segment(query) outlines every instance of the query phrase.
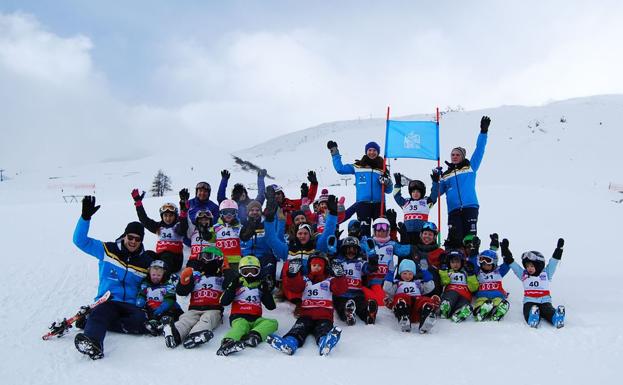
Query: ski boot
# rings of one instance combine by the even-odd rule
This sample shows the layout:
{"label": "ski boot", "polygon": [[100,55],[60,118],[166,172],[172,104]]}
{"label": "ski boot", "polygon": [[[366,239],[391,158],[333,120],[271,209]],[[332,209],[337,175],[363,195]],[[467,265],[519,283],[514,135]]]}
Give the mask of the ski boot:
{"label": "ski boot", "polygon": [[149,332],[150,335],[157,337],[157,336],[161,336],[163,333],[163,326],[161,322],[155,319],[147,320],[144,324],[145,329]]}
{"label": "ski boot", "polygon": [[350,326],[354,325],[356,322],[355,313],[356,309],[356,305],[354,300],[350,299],[345,303],[345,309],[346,323],[349,327]]}
{"label": "ski boot", "polygon": [[262,338],[260,334],[257,332],[252,330],[247,335],[243,336],[241,340],[246,347],[256,347],[262,342]]}
{"label": "ski boot", "polygon": [[76,336],[74,341],[76,349],[81,353],[89,356],[93,360],[102,359],[104,355],[100,346],[98,342],[93,340],[89,337],[82,333],[78,333]]}
{"label": "ski boot", "polygon": [[422,307],[422,311],[420,316],[419,333],[424,334],[430,331],[436,322],[437,318],[434,306],[431,304],[426,304]]}
{"label": "ski boot", "polygon": [[293,355],[298,347],[298,343],[296,339],[292,336],[280,337],[275,334],[267,336],[266,342],[272,347],[288,355]]}
{"label": "ski boot", "polygon": [[329,332],[321,337],[318,343],[319,347],[319,354],[322,356],[327,356],[336,345],[339,341],[342,330],[338,327],[333,327]]}
{"label": "ski boot", "polygon": [[367,313],[366,324],[375,324],[375,322],[378,310],[378,305],[375,299],[369,299],[367,305]]}
{"label": "ski boot", "polygon": [[181,343],[181,336],[176,328],[172,318],[167,316],[162,318],[163,326],[163,332],[165,340],[166,347],[173,349]]}
{"label": "ski boot", "polygon": [[227,356],[234,353],[239,352],[245,349],[245,344],[239,341],[236,341],[230,338],[223,339],[220,347],[217,351],[216,354],[220,356]]}
{"label": "ski boot", "polygon": [[537,305],[533,305],[530,310],[529,316],[528,319],[528,325],[533,328],[537,328],[539,326],[540,320],[540,311],[538,306]]}
{"label": "ski boot", "polygon": [[469,317],[472,313],[472,309],[471,305],[467,304],[460,308],[455,311],[451,318],[452,322],[458,323],[463,321]]}
{"label": "ski boot", "polygon": [[184,348],[191,349],[203,344],[207,343],[209,340],[213,338],[213,333],[209,330],[202,331],[191,333],[184,339],[183,344]]}
{"label": "ski boot", "polygon": [[564,327],[565,311],[565,307],[561,305],[560,304],[557,308],[555,313],[552,318],[552,323],[556,328],[560,328]]}
{"label": "ski boot", "polygon": [[496,321],[500,321],[505,315],[508,311],[510,306],[509,302],[505,300],[502,300],[499,305],[495,307],[492,311],[491,320]]}
{"label": "ski boot", "polygon": [[394,307],[394,313],[398,319],[398,322],[403,332],[411,332],[411,324],[409,316],[409,312],[407,304],[404,299],[399,299]]}
{"label": "ski boot", "polygon": [[476,321],[480,322],[486,320],[490,315],[494,307],[492,300],[488,300],[480,306],[474,310],[474,314]]}
{"label": "ski boot", "polygon": [[440,304],[440,316],[443,320],[444,319],[450,318],[450,314],[451,308],[449,301],[445,300],[443,300]]}

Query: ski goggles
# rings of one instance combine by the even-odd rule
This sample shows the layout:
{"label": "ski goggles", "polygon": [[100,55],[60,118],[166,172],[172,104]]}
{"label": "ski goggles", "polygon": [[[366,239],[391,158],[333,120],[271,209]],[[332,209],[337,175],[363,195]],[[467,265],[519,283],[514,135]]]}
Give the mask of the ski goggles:
{"label": "ski goggles", "polygon": [[544,256],[539,252],[533,251],[523,252],[521,259],[522,257],[522,260],[539,261],[544,261]]}
{"label": "ski goggles", "polygon": [[210,252],[200,252],[197,259],[203,262],[209,262],[214,261],[220,259],[220,256]]}
{"label": "ski goggles", "polygon": [[210,218],[211,220],[212,216],[211,213],[210,213],[206,211],[199,211],[196,216],[197,219],[202,218]]}
{"label": "ski goggles", "polygon": [[379,223],[374,225],[374,230],[377,231],[388,231],[389,229],[389,225],[385,223]]}
{"label": "ski goggles", "polygon": [[211,190],[210,185],[206,182],[200,182],[196,185],[196,189],[204,189],[209,191]]}
{"label": "ski goggles", "polygon": [[170,203],[165,203],[160,209],[160,214],[163,214],[167,212],[176,213],[177,209],[176,206]]}
{"label": "ski goggles", "polygon": [[244,266],[239,268],[240,275],[245,278],[254,278],[260,275],[260,268],[257,266]]}
{"label": "ski goggles", "polygon": [[434,223],[430,222],[426,222],[422,227],[422,231],[427,230],[437,233],[438,229],[436,225]]}
{"label": "ski goggles", "polygon": [[300,225],[299,226],[297,230],[306,229],[311,235],[312,231],[311,226],[308,224],[305,223]]}
{"label": "ski goggles", "polygon": [[485,256],[480,255],[478,258],[479,265],[480,264],[494,265],[494,261],[493,258]]}
{"label": "ski goggles", "polygon": [[161,260],[153,260],[149,267],[151,269],[155,268],[158,269],[165,269],[165,262]]}
{"label": "ski goggles", "polygon": [[230,208],[226,209],[224,209],[220,210],[221,215],[224,216],[236,216],[238,211],[238,210]]}

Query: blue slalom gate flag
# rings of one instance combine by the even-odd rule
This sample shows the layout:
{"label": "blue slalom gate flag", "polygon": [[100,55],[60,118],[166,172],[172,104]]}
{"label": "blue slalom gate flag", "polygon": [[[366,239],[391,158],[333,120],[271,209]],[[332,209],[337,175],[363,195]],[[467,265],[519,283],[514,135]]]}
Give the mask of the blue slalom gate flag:
{"label": "blue slalom gate flag", "polygon": [[416,158],[436,160],[439,159],[439,126],[437,122],[431,121],[401,121],[387,120],[385,154],[385,158]]}

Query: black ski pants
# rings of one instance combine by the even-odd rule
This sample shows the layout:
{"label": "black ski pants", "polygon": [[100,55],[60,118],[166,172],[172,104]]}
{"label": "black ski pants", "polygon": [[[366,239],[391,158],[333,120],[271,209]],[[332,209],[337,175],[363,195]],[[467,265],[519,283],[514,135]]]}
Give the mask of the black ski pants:
{"label": "black ski pants", "polygon": [[526,302],[523,306],[523,312],[525,320],[527,323],[530,314],[530,310],[534,304],[535,305],[538,306],[540,312],[540,316],[546,320],[551,323],[554,315],[556,311],[551,302],[544,303],[540,303]]}
{"label": "black ski pants", "polygon": [[303,346],[308,335],[313,334],[317,345],[322,336],[326,335],[333,327],[333,320],[321,319],[315,320],[308,317],[299,317],[293,326],[284,337],[292,336],[298,341],[298,348]]}
{"label": "black ski pants", "polygon": [[356,306],[355,313],[361,320],[366,321],[368,316],[367,302],[365,296],[363,292],[361,292],[361,295],[358,295],[351,298],[345,297],[334,297],[333,301],[334,307],[340,319],[345,322],[346,320],[345,306],[346,302],[350,299],[354,300]]}
{"label": "black ski pants", "polygon": [[84,334],[93,340],[98,342],[103,351],[103,342],[107,331],[111,331],[128,334],[146,334],[147,330],[143,327],[146,320],[146,316],[144,311],[135,305],[123,302],[112,301],[108,301],[96,307],[92,311],[88,316],[84,330]]}
{"label": "black ski pants", "polygon": [[462,243],[463,238],[469,234],[477,235],[477,225],[479,210],[479,208],[473,207],[469,208],[462,208],[451,211],[448,215],[449,239],[453,239]]}

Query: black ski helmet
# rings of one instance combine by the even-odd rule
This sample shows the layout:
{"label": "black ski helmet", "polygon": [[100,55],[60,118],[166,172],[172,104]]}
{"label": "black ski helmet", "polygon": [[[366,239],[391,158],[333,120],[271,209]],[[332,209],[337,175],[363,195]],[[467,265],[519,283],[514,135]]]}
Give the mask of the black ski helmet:
{"label": "black ski helmet", "polygon": [[521,258],[523,267],[526,268],[526,263],[531,262],[534,266],[536,271],[536,275],[540,275],[544,268],[545,264],[545,258],[541,252],[535,251],[527,251],[522,254]]}
{"label": "black ski helmet", "polygon": [[420,191],[421,197],[422,199],[426,194],[426,187],[424,183],[422,181],[418,180],[413,180],[409,182],[408,189],[410,195],[414,190]]}
{"label": "black ski helmet", "polygon": [[349,247],[354,247],[357,249],[356,254],[360,253],[361,248],[359,239],[353,236],[348,236],[342,240],[340,247],[340,252],[345,256],[346,249]]}

